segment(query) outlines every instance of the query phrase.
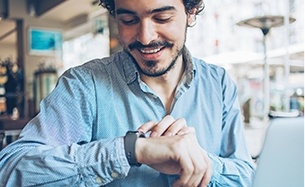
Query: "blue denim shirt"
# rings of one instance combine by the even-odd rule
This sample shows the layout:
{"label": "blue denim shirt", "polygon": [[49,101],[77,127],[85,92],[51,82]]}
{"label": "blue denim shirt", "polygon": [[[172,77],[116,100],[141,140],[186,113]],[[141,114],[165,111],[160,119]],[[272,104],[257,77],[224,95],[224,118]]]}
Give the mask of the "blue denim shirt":
{"label": "blue denim shirt", "polygon": [[[104,59],[96,59],[66,71],[59,79],[56,87],[51,94],[42,101],[40,107],[40,113],[30,121],[22,131],[18,140],[9,145],[0,152],[0,186],[88,186],[92,187],[105,185],[117,187],[121,186],[158,187],[170,186],[179,176],[162,174],[145,165],[138,167],[130,167],[126,158],[124,150],[123,137],[128,130],[135,130],[140,126],[150,120],[160,121],[166,114],[166,110],[158,96],[145,83],[140,80],[138,71],[130,56],[124,51]],[[252,160],[246,146],[243,131],[240,108],[237,96],[237,88],[224,69],[192,57],[186,49],[184,53],[184,61],[187,65],[184,75],[176,91],[170,114],[175,118],[184,117],[188,125],[195,128],[199,143],[208,153],[213,162],[213,175],[209,186],[250,186],[254,171]]]}

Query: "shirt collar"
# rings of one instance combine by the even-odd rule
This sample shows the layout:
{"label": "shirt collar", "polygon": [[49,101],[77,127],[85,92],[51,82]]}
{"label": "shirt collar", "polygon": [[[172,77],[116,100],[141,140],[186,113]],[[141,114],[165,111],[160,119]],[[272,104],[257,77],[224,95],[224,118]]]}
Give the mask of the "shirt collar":
{"label": "shirt collar", "polygon": [[137,69],[137,67],[135,63],[134,58],[125,51],[122,51],[119,53],[120,57],[120,58],[118,62],[118,66],[122,66],[123,71],[127,84],[131,84],[133,82],[139,77],[139,73]]}
{"label": "shirt collar", "polygon": [[190,52],[189,51],[186,47],[184,47],[183,54],[183,60],[186,66],[185,67],[184,75],[183,75],[181,83],[188,87],[189,87],[191,83],[195,76],[196,70],[193,59]]}

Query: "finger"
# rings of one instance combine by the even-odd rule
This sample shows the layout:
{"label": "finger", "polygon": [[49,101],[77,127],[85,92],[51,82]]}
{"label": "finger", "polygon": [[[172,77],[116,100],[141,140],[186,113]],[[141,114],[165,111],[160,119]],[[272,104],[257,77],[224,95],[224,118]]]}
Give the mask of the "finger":
{"label": "finger", "polygon": [[192,127],[188,127],[186,126],[184,127],[177,132],[176,134],[179,135],[183,135],[189,133],[194,133],[195,135],[195,129]]}
{"label": "finger", "polygon": [[207,187],[211,179],[212,175],[212,169],[210,168],[208,169],[207,169],[205,173],[199,186],[200,187]]}
{"label": "finger", "polygon": [[203,153],[201,148],[198,144],[196,138],[193,134],[187,134],[183,137],[186,137],[186,144],[184,152],[186,153],[181,158],[181,162],[179,163],[181,166],[181,173],[180,178],[176,181],[175,186],[198,186],[202,180],[203,177],[205,172],[206,167],[204,158]]}
{"label": "finger", "polygon": [[[211,176],[211,162],[208,156],[205,151],[201,148],[197,141],[195,134],[191,133],[192,134],[187,134],[186,137],[189,137],[188,142],[189,140],[188,144],[186,152],[187,152],[190,160],[191,160],[193,167],[191,171],[188,171],[192,174],[191,175],[188,179],[187,177],[183,178],[181,174],[181,176],[175,185],[180,186],[196,186],[200,185],[205,186],[209,183]],[[181,166],[183,171],[184,171],[184,166]],[[183,174],[185,173],[180,173]]]}
{"label": "finger", "polygon": [[175,134],[179,135],[183,135],[189,133],[190,133],[190,131],[188,127],[184,127]]}
{"label": "finger", "polygon": [[[191,176],[188,180],[186,184],[186,186],[196,186],[200,185],[203,180],[206,173],[207,166],[205,162],[205,160],[202,154],[201,153],[201,148],[198,149],[198,151],[194,152],[192,152],[191,157],[192,162],[194,167],[193,172]],[[203,182],[202,184],[204,184]]]}
{"label": "finger", "polygon": [[150,136],[153,137],[158,137],[162,135],[169,127],[170,126],[171,126],[174,121],[175,121],[173,117],[169,115],[165,116],[154,128],[153,126],[152,132]]}
{"label": "finger", "polygon": [[154,128],[157,124],[155,121],[150,121],[146,123],[141,126],[136,130],[141,131],[145,133],[149,132],[150,130]]}
{"label": "finger", "polygon": [[187,156],[183,156],[183,160],[182,158],[180,162],[181,169],[180,176],[178,180],[173,184],[174,187],[187,186],[188,182],[192,176],[194,166],[188,154]]}
{"label": "finger", "polygon": [[200,184],[200,187],[206,187],[209,183],[212,177],[212,163],[211,159],[210,159],[205,151],[203,151],[204,153],[205,163],[207,164],[207,168],[203,178]]}
{"label": "finger", "polygon": [[189,130],[183,128],[187,126],[186,124],[186,120],[183,118],[178,118],[177,120],[173,122],[171,126],[169,127],[168,128],[164,134],[162,135],[166,136],[170,136],[175,135],[180,131],[183,129],[185,130],[183,131],[187,131]]}

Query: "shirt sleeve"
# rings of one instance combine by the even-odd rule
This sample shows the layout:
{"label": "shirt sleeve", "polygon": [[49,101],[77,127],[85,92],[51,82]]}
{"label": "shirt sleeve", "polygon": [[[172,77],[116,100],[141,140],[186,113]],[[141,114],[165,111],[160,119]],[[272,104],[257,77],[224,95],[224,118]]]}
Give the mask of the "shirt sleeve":
{"label": "shirt sleeve", "polygon": [[213,176],[210,183],[209,187],[224,186],[251,186],[255,171],[255,167],[250,154],[247,147],[244,135],[244,129],[241,114],[240,105],[238,99],[237,88],[235,84],[224,71],[222,78],[222,84],[221,82],[223,93],[223,103],[222,126],[222,135],[221,146],[219,155],[208,153],[209,156],[212,161],[213,165]]}
{"label": "shirt sleeve", "polygon": [[56,87],[49,96],[42,101],[40,107],[40,113],[28,123],[21,133],[19,139],[6,147],[0,153],[0,186],[99,186],[104,185],[114,180],[126,177],[130,167],[126,158],[124,150],[123,137],[114,137],[92,141],[93,128],[96,118],[96,100],[93,80],[88,69],[82,68],[78,68],[67,72],[60,78]]}

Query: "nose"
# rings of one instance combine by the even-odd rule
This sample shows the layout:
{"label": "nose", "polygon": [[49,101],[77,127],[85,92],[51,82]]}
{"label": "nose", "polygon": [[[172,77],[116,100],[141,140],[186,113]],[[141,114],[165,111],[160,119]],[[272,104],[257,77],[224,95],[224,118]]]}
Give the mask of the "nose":
{"label": "nose", "polygon": [[143,45],[147,45],[156,39],[157,39],[158,36],[155,25],[152,22],[148,21],[144,21],[144,20],[140,23],[137,35],[137,40],[143,44]]}

